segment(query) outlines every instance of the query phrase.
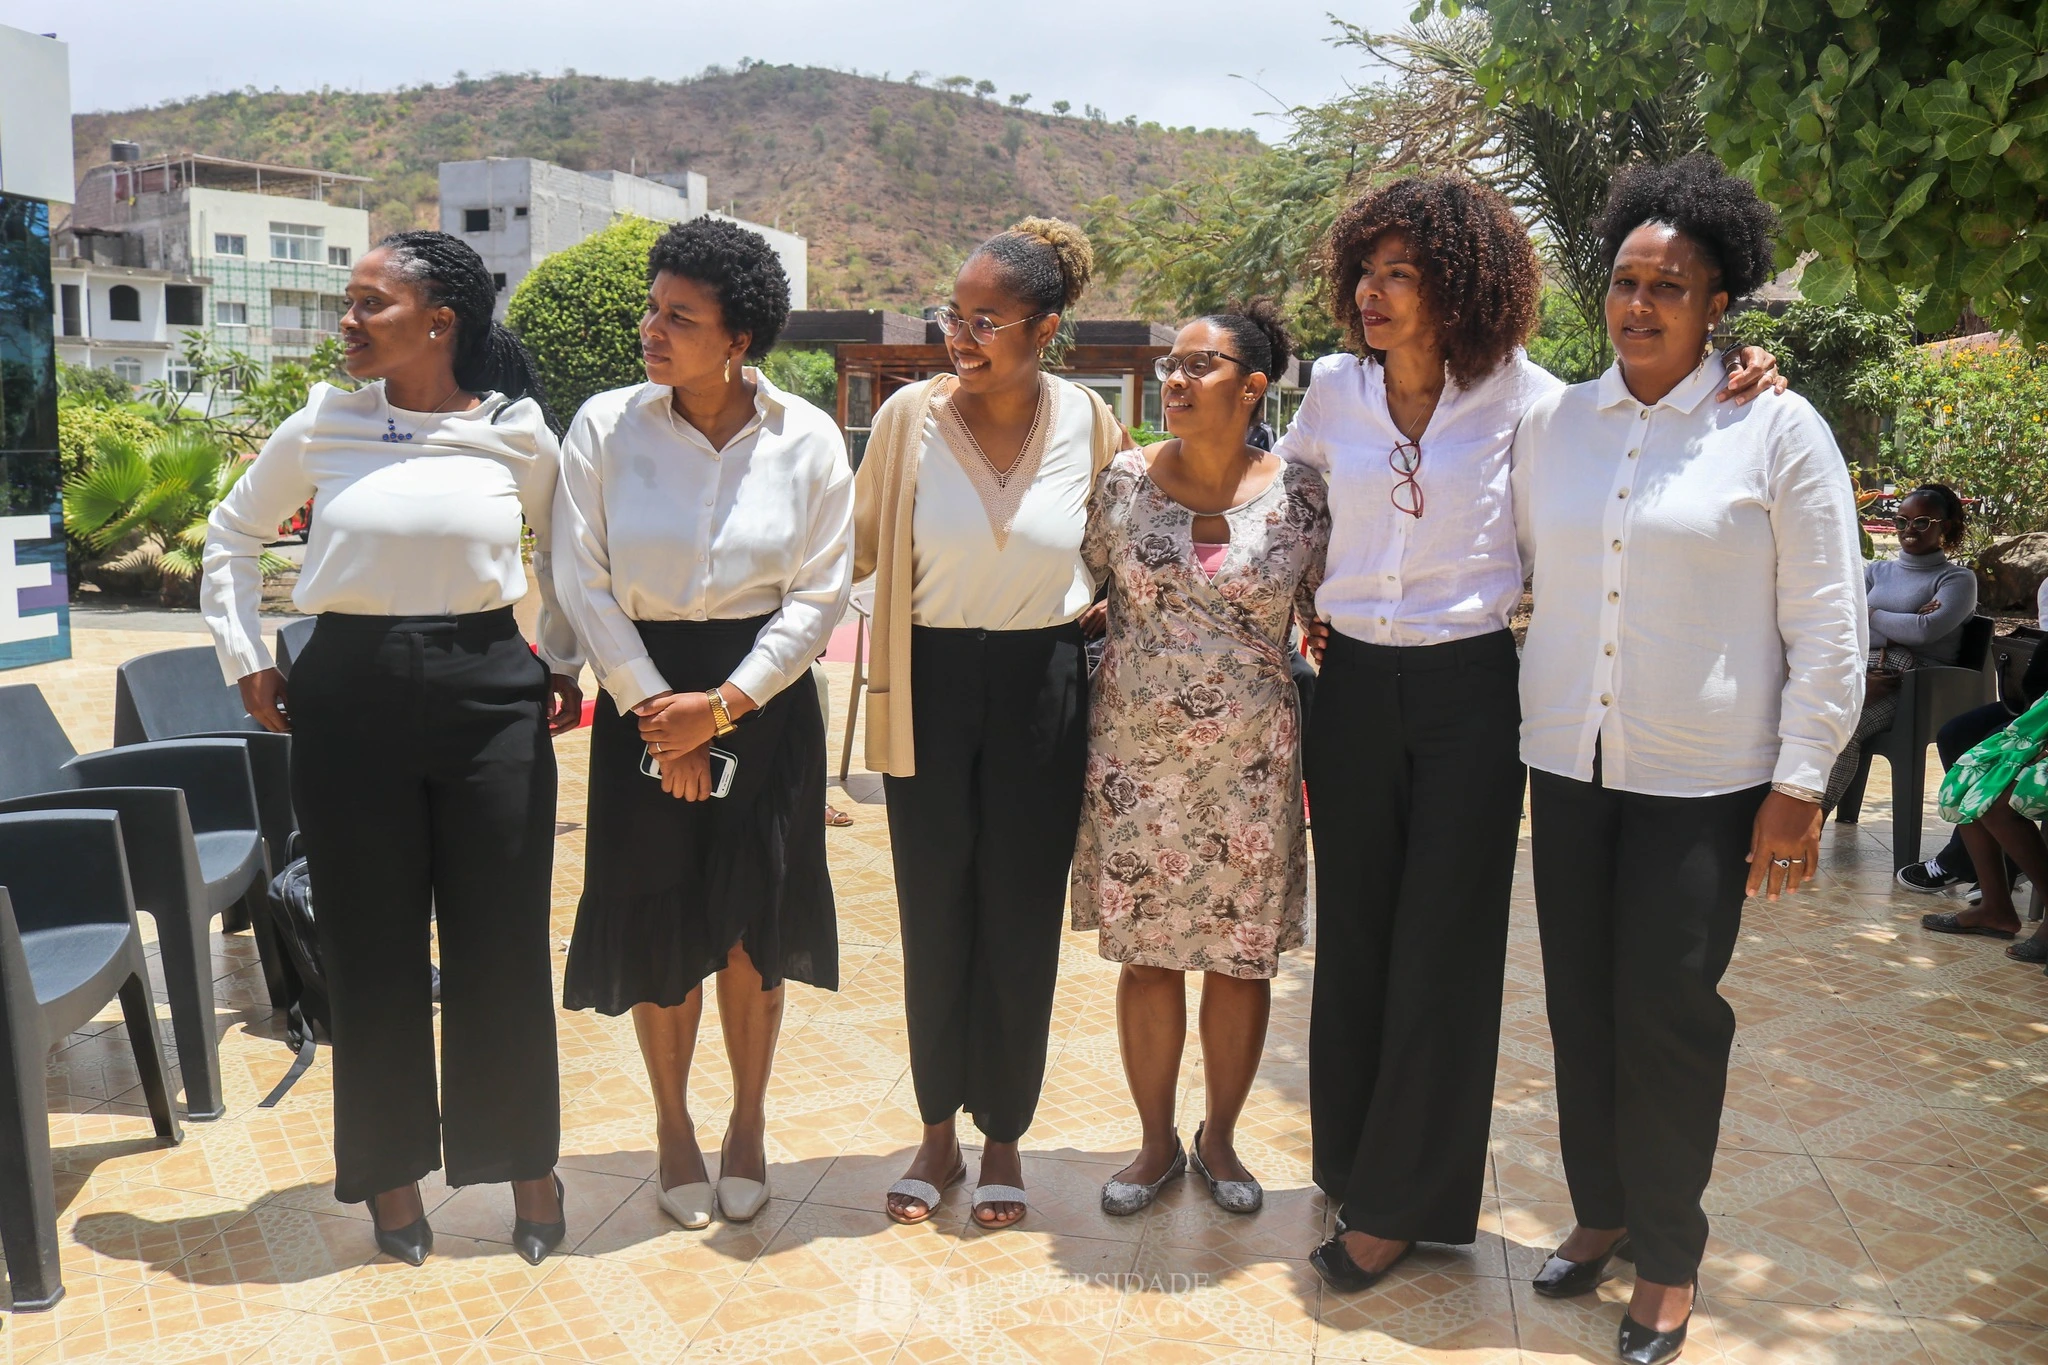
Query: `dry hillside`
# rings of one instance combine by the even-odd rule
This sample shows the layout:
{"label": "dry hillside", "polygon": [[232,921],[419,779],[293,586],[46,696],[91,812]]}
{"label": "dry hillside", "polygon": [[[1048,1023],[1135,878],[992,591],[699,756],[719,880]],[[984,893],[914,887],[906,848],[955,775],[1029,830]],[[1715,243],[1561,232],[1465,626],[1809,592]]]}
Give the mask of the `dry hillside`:
{"label": "dry hillside", "polygon": [[[811,305],[918,308],[934,299],[967,247],[1026,212],[1070,215],[1105,193],[1124,196],[1202,173],[1258,149],[1250,134],[1126,124],[1011,106],[1006,94],[885,81],[820,69],[752,65],[677,81],[501,75],[383,93],[228,93],[132,111],[78,115],[73,122],[78,170],[105,160],[110,139],[135,139],[146,156],[183,150],[373,176],[374,230],[438,225],[436,163],[492,155],[535,156],[582,169],[694,170],[709,177],[712,199],[742,217],[800,232],[810,240]],[[1102,315],[1122,302],[1107,294],[1082,311]]]}

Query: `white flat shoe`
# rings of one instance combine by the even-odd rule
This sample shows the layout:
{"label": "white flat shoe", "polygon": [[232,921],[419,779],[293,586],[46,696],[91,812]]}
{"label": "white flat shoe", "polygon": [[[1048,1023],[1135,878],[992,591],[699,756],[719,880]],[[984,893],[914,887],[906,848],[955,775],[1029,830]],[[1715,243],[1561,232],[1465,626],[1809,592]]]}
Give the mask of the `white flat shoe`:
{"label": "white flat shoe", "polygon": [[658,1191],[657,1201],[661,1209],[686,1229],[699,1230],[709,1226],[713,1216],[714,1203],[713,1188],[709,1182],[696,1182]]}
{"label": "white flat shoe", "polygon": [[717,1202],[726,1221],[742,1223],[751,1221],[768,1200],[770,1191],[766,1182],[737,1177],[721,1177],[717,1182]]}

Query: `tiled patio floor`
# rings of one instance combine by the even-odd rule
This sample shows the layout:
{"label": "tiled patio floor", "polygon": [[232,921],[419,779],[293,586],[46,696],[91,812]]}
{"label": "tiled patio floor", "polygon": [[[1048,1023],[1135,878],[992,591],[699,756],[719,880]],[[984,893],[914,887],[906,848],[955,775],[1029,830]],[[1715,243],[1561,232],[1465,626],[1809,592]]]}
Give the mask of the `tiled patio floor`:
{"label": "tiled patio floor", "polygon": [[[362,1211],[331,1201],[327,1055],[275,1111],[255,1107],[290,1059],[266,1010],[247,934],[216,941],[229,1114],[168,1149],[153,1141],[116,1013],[69,1041],[48,1071],[68,1299],[50,1314],[6,1314],[0,1352],[5,1361],[612,1361],[869,1359],[907,1361],[1353,1360],[1458,1362],[1609,1360],[1626,1278],[1581,1303],[1537,1300],[1525,1282],[1571,1219],[1557,1151],[1538,953],[1525,869],[1518,880],[1485,1230],[1476,1247],[1431,1250],[1377,1291],[1347,1299],[1323,1290],[1305,1262],[1329,1215],[1309,1183],[1305,1070],[1310,951],[1293,954],[1277,987],[1271,1040],[1239,1148],[1270,1190],[1266,1211],[1250,1220],[1220,1215],[1190,1183],[1138,1218],[1110,1221],[1096,1210],[1096,1187],[1125,1160],[1137,1132],[1115,1051],[1111,970],[1083,935],[1068,936],[1045,1099],[1027,1143],[1031,1214],[1021,1229],[986,1235],[967,1227],[958,1193],[928,1227],[892,1227],[879,1209],[918,1132],[907,1073],[888,838],[880,805],[848,803],[859,823],[829,834],[840,901],[844,988],[835,995],[793,986],[771,1101],[772,1204],[754,1224],[685,1233],[655,1208],[652,1107],[628,1021],[560,1015],[570,1252],[530,1269],[509,1248],[510,1199],[502,1188],[428,1190],[438,1254],[421,1270],[376,1257]],[[1929,900],[1893,893],[1882,764],[1863,827],[1831,828],[1821,889],[1790,904],[1752,906],[1727,989],[1742,1022],[1711,1209],[1716,1224],[1688,1361],[2048,1362],[2048,979],[2004,959],[1993,941],[1931,938],[1915,924]],[[202,638],[86,625],[74,661],[0,676],[43,684],[81,749],[108,742],[115,661]],[[565,944],[581,870],[584,743],[565,741],[555,926]],[[707,1027],[694,1103],[713,1149],[729,1090],[715,1031]],[[1183,1132],[1199,1114],[1201,1072],[1190,1048]]]}

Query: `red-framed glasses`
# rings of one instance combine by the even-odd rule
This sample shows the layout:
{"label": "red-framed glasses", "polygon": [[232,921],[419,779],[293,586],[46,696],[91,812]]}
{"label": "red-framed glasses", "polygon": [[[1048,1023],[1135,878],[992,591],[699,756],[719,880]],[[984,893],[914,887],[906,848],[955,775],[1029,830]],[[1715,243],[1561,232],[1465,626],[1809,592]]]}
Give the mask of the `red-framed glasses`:
{"label": "red-framed glasses", "polygon": [[1391,500],[1398,511],[1419,519],[1423,515],[1425,502],[1423,490],[1417,479],[1422,463],[1422,450],[1418,442],[1405,440],[1394,445],[1388,458],[1390,467],[1398,477],[1391,491]]}

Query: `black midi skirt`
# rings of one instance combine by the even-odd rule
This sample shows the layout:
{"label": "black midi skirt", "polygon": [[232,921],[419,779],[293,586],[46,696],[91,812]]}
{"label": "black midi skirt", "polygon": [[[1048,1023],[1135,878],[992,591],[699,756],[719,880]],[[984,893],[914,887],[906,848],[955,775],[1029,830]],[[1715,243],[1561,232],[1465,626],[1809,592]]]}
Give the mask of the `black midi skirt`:
{"label": "black midi skirt", "polygon": [[[739,759],[729,795],[693,803],[670,796],[639,768],[645,748],[632,714],[621,716],[609,694],[599,695],[591,733],[584,886],[565,970],[564,1007],[618,1015],[639,1003],[678,1006],[742,944],[769,988],[789,979],[836,991],[838,982],[836,914],[825,849],[825,737],[817,690],[807,672],[714,745]],[[751,619],[636,623],[654,665],[677,692],[716,688],[748,653],[769,617]]]}

